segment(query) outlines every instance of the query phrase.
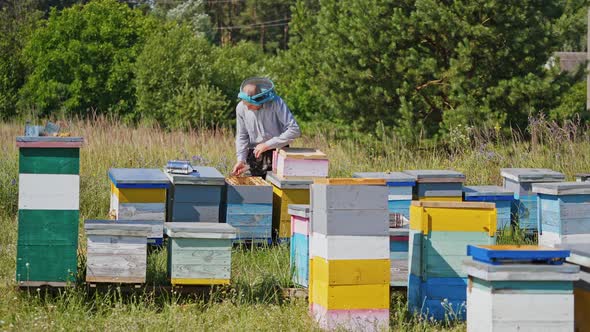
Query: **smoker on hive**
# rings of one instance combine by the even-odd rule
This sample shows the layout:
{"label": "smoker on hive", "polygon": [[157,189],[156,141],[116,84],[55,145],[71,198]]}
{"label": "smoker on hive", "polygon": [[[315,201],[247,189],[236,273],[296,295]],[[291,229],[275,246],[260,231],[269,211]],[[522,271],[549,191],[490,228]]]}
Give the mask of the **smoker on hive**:
{"label": "smoker on hive", "polygon": [[252,176],[266,176],[266,172],[272,170],[273,155],[272,150],[288,146],[293,140],[301,135],[300,129],[295,119],[284,101],[275,94],[273,82],[266,78],[250,78],[242,82],[238,96],[241,100],[236,109],[237,126],[236,131],[236,148],[237,162],[233,168],[232,175],[240,175],[249,169]]}

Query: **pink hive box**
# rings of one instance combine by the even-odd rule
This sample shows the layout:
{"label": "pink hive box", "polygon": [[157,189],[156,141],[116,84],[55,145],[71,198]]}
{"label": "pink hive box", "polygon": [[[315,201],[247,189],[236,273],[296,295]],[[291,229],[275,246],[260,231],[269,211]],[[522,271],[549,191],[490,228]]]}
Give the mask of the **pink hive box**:
{"label": "pink hive box", "polygon": [[276,174],[280,177],[284,178],[295,177],[328,177],[329,161],[326,155],[322,152],[320,150],[307,148],[285,148],[278,151],[276,161]]}

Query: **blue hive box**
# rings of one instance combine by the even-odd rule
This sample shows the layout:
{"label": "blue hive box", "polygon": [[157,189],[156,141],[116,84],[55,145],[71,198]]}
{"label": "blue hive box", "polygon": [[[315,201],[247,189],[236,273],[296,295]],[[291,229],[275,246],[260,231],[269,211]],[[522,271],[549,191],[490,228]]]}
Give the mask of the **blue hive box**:
{"label": "blue hive box", "polygon": [[497,211],[497,227],[498,231],[504,230],[510,226],[511,222],[511,210],[514,199],[514,193],[499,186],[485,185],[487,186],[465,186],[463,190],[464,194],[464,201],[475,201],[495,203]]}

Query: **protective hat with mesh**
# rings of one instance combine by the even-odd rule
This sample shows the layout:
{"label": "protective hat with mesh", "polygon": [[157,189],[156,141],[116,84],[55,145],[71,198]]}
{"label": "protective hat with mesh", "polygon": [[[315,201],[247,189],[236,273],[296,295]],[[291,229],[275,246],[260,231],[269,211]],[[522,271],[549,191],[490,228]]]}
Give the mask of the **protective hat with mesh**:
{"label": "protective hat with mesh", "polygon": [[[266,78],[259,78],[257,77],[253,78],[249,78],[243,81],[240,87],[240,92],[237,97],[244,101],[257,106],[261,105],[275,98],[276,94],[275,95],[274,84],[270,79]],[[250,95],[244,91],[244,87],[248,85],[252,85],[256,86],[254,95]]]}

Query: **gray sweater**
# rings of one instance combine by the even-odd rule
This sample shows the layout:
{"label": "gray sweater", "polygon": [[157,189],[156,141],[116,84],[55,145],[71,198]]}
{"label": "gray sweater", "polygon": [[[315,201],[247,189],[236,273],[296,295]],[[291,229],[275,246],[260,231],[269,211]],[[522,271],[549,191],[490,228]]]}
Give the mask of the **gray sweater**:
{"label": "gray sweater", "polygon": [[253,148],[258,144],[265,143],[272,149],[279,148],[289,144],[296,138],[301,135],[300,129],[297,123],[289,109],[283,100],[278,95],[275,99],[263,104],[262,108],[256,111],[248,110],[247,106],[241,101],[236,108],[237,127],[236,138],[236,153],[238,161],[246,161],[248,149]]}

